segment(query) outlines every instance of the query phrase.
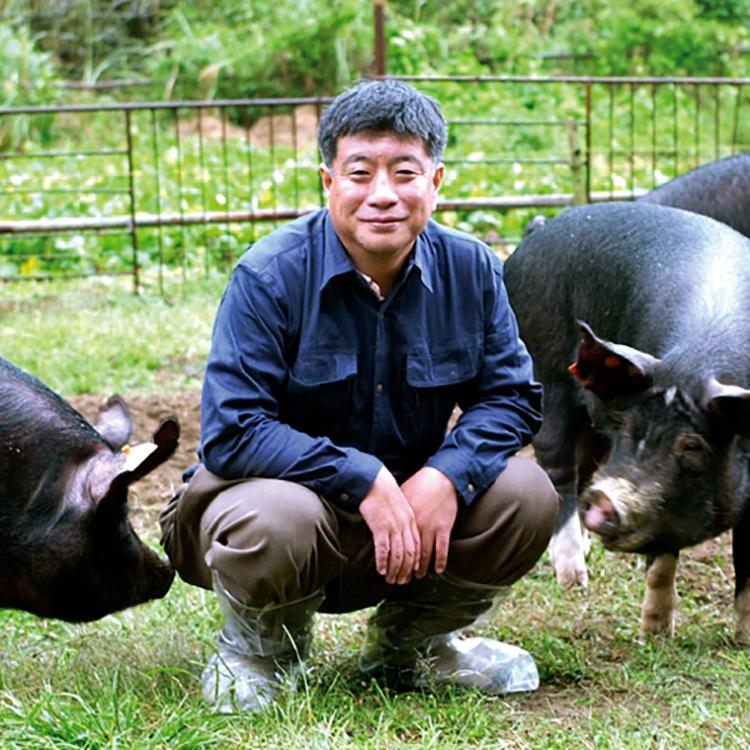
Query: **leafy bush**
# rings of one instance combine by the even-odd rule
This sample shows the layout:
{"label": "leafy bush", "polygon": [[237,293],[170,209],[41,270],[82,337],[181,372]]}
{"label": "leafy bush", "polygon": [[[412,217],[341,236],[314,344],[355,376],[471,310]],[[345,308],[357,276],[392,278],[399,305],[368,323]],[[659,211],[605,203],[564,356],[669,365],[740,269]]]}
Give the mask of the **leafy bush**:
{"label": "leafy bush", "polygon": [[597,0],[587,5],[585,16],[571,10],[567,19],[561,20],[560,36],[567,39],[570,47],[580,53],[588,53],[593,61],[592,72],[599,75],[714,76],[738,75],[742,74],[742,64],[738,57],[739,50],[750,38],[747,26],[738,22],[737,15],[748,17],[750,6],[745,0],[714,2],[710,0],[632,0],[628,3],[612,3],[605,0]]}
{"label": "leafy bush", "polygon": [[236,1],[222,5],[220,11],[204,12],[199,4],[181,3],[167,15],[163,32],[151,50],[149,68],[151,75],[164,82],[165,98],[192,99],[278,97],[308,96],[334,93],[367,68],[370,61],[371,10],[356,0],[341,0],[324,4],[294,0],[249,4]]}
{"label": "leafy bush", "polygon": [[167,4],[162,0],[52,0],[31,3],[14,0],[10,4],[15,7],[15,17],[24,19],[42,48],[54,56],[66,76],[92,83],[103,77],[121,79],[136,74],[149,40],[158,32],[161,14]]}
{"label": "leafy bush", "polygon": [[[28,30],[22,27],[16,28],[0,21],[0,107],[18,107],[28,105],[53,104],[59,97],[59,90],[55,85],[58,77],[56,69],[49,56],[38,49]],[[0,149],[19,149],[29,138],[36,136],[44,140],[49,140],[52,116],[30,119],[25,116],[0,118]]]}

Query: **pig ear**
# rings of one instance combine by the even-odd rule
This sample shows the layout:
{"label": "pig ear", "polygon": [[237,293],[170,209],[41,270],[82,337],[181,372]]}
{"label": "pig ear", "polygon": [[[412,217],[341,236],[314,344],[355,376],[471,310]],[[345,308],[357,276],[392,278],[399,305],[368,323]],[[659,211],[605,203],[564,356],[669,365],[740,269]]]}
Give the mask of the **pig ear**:
{"label": "pig ear", "polygon": [[[129,485],[145,476],[169,458],[174,453],[179,441],[180,429],[177,420],[171,417],[162,421],[153,436],[153,443],[147,444],[142,459],[119,474],[113,479],[107,491],[97,505],[97,512],[101,514],[123,509]],[[133,450],[139,450],[139,446],[135,446]]]}
{"label": "pig ear", "polygon": [[115,450],[119,450],[127,443],[132,431],[132,421],[128,407],[120,396],[114,394],[99,411],[93,426],[111,447]]}
{"label": "pig ear", "polygon": [[652,380],[653,373],[661,361],[649,354],[627,346],[613,343],[599,338],[585,322],[579,320],[580,340],[576,362],[569,367],[569,371],[587,388],[603,400],[637,392],[649,386]]}
{"label": "pig ear", "polygon": [[732,433],[746,437],[750,437],[750,391],[736,385],[724,384],[712,377],[707,383],[702,405],[711,415],[717,417],[729,425]]}

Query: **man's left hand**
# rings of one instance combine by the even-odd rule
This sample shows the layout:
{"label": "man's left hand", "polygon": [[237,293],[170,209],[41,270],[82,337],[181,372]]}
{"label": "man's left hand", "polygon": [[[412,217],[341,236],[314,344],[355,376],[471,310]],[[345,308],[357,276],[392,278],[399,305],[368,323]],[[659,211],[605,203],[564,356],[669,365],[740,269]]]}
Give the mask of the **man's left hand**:
{"label": "man's left hand", "polygon": [[417,578],[425,577],[434,552],[436,573],[443,573],[447,564],[451,532],[457,515],[458,503],[456,489],[450,480],[440,471],[432,467],[423,467],[401,485],[401,489],[413,509],[421,542],[421,551],[418,569],[415,574]]}

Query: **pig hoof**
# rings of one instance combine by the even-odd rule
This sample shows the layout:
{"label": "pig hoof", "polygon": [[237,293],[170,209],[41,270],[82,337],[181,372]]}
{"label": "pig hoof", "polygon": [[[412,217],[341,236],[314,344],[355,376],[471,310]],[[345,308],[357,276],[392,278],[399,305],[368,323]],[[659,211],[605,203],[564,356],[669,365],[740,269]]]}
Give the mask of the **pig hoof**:
{"label": "pig hoof", "polygon": [[583,588],[588,588],[589,578],[586,568],[585,547],[578,546],[574,548],[569,545],[559,545],[551,544],[549,550],[550,559],[558,582],[563,589],[570,589],[576,586]]}
{"label": "pig hoof", "polygon": [[585,565],[581,567],[572,566],[568,567],[558,567],[556,570],[556,577],[560,586],[565,589],[571,589],[575,587],[580,587],[584,589],[588,588],[588,577]]}
{"label": "pig hoof", "polygon": [[569,589],[576,587],[580,587],[584,589],[588,588],[588,575],[585,560],[582,554],[557,554],[553,555],[551,550],[550,555],[555,571],[557,581],[562,588]]}
{"label": "pig hoof", "polygon": [[734,641],[736,645],[746,648],[750,648],[750,622],[736,625],[734,636]]}
{"label": "pig hoof", "polygon": [[640,643],[644,643],[655,637],[662,636],[668,636],[670,637],[674,635],[674,626],[675,618],[673,613],[660,613],[644,613],[641,620],[639,636]]}
{"label": "pig hoof", "polygon": [[738,594],[735,600],[735,633],[734,640],[739,645],[746,646],[750,646],[750,587],[745,586],[743,590]]}
{"label": "pig hoof", "polygon": [[571,525],[564,529],[551,540],[549,548],[550,559],[554,568],[557,580],[562,588],[568,589],[578,586],[584,589],[588,587],[588,575],[585,560],[585,556],[588,546],[588,538],[583,536],[577,522],[575,526]]}

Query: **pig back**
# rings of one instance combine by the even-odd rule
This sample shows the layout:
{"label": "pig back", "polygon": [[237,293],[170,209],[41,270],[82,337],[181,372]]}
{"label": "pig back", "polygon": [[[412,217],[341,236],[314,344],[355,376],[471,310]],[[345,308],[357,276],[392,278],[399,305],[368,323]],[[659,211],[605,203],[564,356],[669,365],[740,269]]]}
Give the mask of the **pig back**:
{"label": "pig back", "polygon": [[720,222],[684,210],[649,204],[606,203],[569,209],[529,234],[505,263],[505,279],[511,303],[518,318],[521,334],[535,360],[538,374],[543,378],[545,370],[559,372],[561,365],[571,362],[579,339],[578,320],[587,322],[602,336],[662,357],[681,349],[714,359],[717,341],[722,341],[723,358],[736,360],[727,366],[743,373],[734,373],[736,381],[745,384],[747,377],[747,335],[750,330],[750,241]]}
{"label": "pig back", "polygon": [[681,175],[638,198],[639,202],[653,203],[680,208],[711,217],[728,225],[746,236],[750,237],[750,153],[740,153],[702,165],[693,170]]}

